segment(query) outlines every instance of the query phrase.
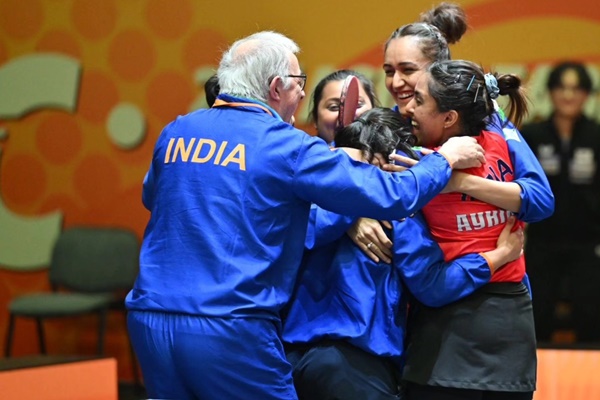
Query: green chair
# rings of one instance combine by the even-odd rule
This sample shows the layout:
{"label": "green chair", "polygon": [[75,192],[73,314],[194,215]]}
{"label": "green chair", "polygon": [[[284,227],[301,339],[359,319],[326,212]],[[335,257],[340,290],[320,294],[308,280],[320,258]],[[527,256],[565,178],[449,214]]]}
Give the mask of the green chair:
{"label": "green chair", "polygon": [[[9,358],[13,341],[15,321],[16,317],[36,319],[40,352],[46,355],[46,344],[43,323],[44,319],[94,314],[98,316],[98,332],[97,355],[103,357],[106,327],[106,318],[109,310],[125,310],[123,305],[124,295],[132,286],[138,271],[139,241],[136,235],[130,230],[120,228],[87,226],[68,228],[61,233],[54,247],[49,268],[49,278],[52,292],[26,294],[11,300],[9,304],[9,323],[4,355]],[[130,343],[130,348],[135,382],[138,383],[137,362]]]}

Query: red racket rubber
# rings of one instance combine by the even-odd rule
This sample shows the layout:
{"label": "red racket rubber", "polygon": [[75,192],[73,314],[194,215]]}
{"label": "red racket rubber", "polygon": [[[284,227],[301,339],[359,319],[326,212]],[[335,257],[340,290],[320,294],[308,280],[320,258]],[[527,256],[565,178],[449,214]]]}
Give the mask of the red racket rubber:
{"label": "red racket rubber", "polygon": [[338,129],[343,128],[354,121],[359,99],[359,81],[357,77],[352,75],[347,77],[344,81],[340,98],[338,121]]}

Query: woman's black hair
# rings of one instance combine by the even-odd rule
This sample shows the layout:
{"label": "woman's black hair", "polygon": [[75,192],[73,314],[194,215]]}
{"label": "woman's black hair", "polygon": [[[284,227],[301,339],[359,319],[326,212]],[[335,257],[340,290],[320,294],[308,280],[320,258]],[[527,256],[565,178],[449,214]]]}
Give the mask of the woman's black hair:
{"label": "woman's black hair", "polygon": [[388,108],[377,107],[367,111],[352,123],[336,132],[335,143],[336,147],[348,147],[361,150],[366,160],[371,162],[376,152],[380,154],[386,159],[396,150],[400,150],[413,159],[419,158],[412,148],[415,144],[417,139],[411,132],[411,128],[406,124],[406,120],[398,113]]}
{"label": "woman's black hair", "polygon": [[431,62],[446,60],[451,58],[449,45],[458,42],[464,34],[468,27],[466,15],[464,11],[459,5],[451,3],[443,2],[430,10],[421,14],[420,21],[404,25],[398,28],[393,32],[385,43],[384,50],[387,50],[389,44],[392,40],[407,36],[412,36],[418,39],[418,44],[419,48],[425,57]]}
{"label": "woman's black hair", "polygon": [[547,89],[551,91],[562,86],[562,78],[564,73],[569,70],[573,70],[578,76],[578,88],[582,89],[589,94],[592,92],[593,85],[592,80],[584,64],[572,61],[565,61],[555,66],[550,73],[547,82]]}
{"label": "woman's black hair", "polygon": [[439,111],[443,112],[451,110],[457,111],[460,117],[461,128],[464,136],[475,136],[485,129],[488,118],[495,112],[494,99],[499,95],[509,95],[508,118],[518,127],[526,115],[528,107],[527,100],[518,76],[511,74],[484,73],[483,69],[478,65],[472,62],[463,60],[448,60],[433,63],[428,69],[429,77],[428,84],[429,94],[437,104]]}

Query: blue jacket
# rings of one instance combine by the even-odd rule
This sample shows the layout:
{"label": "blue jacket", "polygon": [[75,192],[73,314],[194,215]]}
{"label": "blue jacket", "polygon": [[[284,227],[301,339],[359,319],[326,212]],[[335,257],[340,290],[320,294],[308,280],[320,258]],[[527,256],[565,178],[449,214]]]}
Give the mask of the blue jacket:
{"label": "blue jacket", "polygon": [[[274,110],[256,101],[222,95],[218,98],[227,103],[223,106],[199,110],[178,118],[166,126],[157,141],[151,165],[144,182],[142,199],[151,214],[141,247],[139,275],[125,302],[128,310],[148,310],[206,316],[279,318],[279,310],[288,302],[298,271],[304,247],[310,204],[314,203],[339,214],[368,216],[379,219],[399,219],[417,211],[447,184],[451,170],[445,158],[438,153],[427,156],[415,167],[404,173],[390,174],[370,165],[354,161],[342,151],[331,151],[325,142],[283,122]],[[235,102],[244,104],[240,106],[227,105]]]}
{"label": "blue jacket", "polygon": [[345,233],[354,221],[350,217],[339,216],[313,205],[306,243],[307,247],[298,284],[284,322],[283,341],[292,344],[309,344],[324,339],[343,340],[377,356],[390,357],[400,366],[404,347],[404,339],[409,295],[406,288],[420,301],[431,306],[441,306],[457,300],[469,294],[489,281],[491,274],[488,264],[481,255],[473,254],[462,257],[449,263],[445,263],[442,251],[430,234],[423,216],[419,213],[401,222],[397,221],[392,222],[393,264],[376,263],[367,257],[351,240]]}
{"label": "blue jacket", "polygon": [[488,122],[486,130],[500,134],[505,138],[515,173],[515,183],[519,184],[522,190],[521,195],[522,202],[520,211],[517,215],[517,219],[530,223],[540,221],[549,217],[553,214],[555,205],[555,199],[548,180],[544,171],[535,155],[517,129],[511,122],[506,120],[498,113],[494,113]]}

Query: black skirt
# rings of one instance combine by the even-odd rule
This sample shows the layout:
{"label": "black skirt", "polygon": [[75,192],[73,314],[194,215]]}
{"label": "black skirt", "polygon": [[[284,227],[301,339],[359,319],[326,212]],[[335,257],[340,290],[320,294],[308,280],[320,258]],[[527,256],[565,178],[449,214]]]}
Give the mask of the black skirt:
{"label": "black skirt", "polygon": [[403,380],[423,385],[480,390],[522,392],[534,391],[536,382],[536,345],[531,298],[525,286],[521,283],[490,283],[466,298],[441,308],[431,308],[419,304],[412,308],[409,324],[409,332],[406,365],[403,372]]}

